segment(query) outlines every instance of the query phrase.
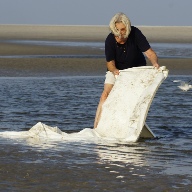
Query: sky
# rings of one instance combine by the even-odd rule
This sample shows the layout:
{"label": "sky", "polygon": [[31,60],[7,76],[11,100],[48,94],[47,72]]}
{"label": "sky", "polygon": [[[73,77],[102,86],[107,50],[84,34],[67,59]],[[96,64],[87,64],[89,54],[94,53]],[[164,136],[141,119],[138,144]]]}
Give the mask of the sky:
{"label": "sky", "polygon": [[108,25],[110,20],[115,13],[119,12],[123,12],[130,18],[132,25],[147,26],[192,26],[192,0],[0,0],[0,24],[27,24],[50,25]]}

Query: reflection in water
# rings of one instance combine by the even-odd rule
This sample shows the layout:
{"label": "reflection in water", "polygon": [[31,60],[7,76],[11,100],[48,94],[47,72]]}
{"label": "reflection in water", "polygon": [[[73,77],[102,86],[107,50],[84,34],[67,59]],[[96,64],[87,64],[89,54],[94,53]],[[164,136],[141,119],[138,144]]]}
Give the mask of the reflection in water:
{"label": "reflection in water", "polygon": [[[124,167],[131,166],[130,170],[133,174],[137,174],[134,171],[136,168],[138,172],[142,166],[142,172],[146,171],[150,169],[158,169],[159,173],[172,175],[177,174],[183,175],[192,173],[191,165],[192,161],[188,159],[191,152],[191,145],[187,142],[191,142],[188,139],[180,141],[180,139],[176,139],[172,144],[163,144],[163,139],[156,139],[144,141],[141,141],[137,143],[116,143],[100,139],[100,140],[83,140],[78,141],[72,140],[50,140],[50,138],[26,137],[21,138],[19,134],[13,134],[8,134],[7,137],[11,140],[7,143],[22,144],[20,145],[31,147],[36,150],[41,152],[45,150],[52,152],[61,152],[65,154],[69,154],[72,152],[77,155],[84,154],[85,157],[92,155],[96,156],[94,160],[95,163],[104,164],[108,166],[119,167],[126,168]],[[71,164],[79,163],[79,160],[75,159],[69,159]],[[80,163],[82,164],[93,163],[87,158]],[[179,146],[185,146],[182,150],[178,150]],[[32,163],[39,163],[43,160],[39,160]],[[142,175],[144,173],[139,173]]]}

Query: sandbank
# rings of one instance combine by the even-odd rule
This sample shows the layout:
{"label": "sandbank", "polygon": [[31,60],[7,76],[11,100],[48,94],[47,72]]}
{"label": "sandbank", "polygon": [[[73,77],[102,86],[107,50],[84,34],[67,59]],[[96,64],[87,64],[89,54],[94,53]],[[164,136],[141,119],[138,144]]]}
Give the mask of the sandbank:
{"label": "sandbank", "polygon": [[[5,39],[33,39],[40,40],[38,39],[46,40],[50,39],[51,40],[86,41],[105,41],[106,35],[110,32],[108,26],[85,26],[55,25],[50,26],[46,25],[0,25],[0,40]],[[192,43],[191,33],[192,29],[192,26],[136,26],[141,30],[150,42],[165,42],[186,43]]]}
{"label": "sandbank", "polygon": [[[0,58],[0,77],[15,77],[38,76],[55,76],[78,75],[105,75],[106,69],[104,54],[104,50],[100,49],[92,49],[89,47],[67,47],[56,46],[34,45],[14,43],[8,40],[47,40],[54,41],[52,40],[65,41],[82,41],[103,42],[109,32],[108,26],[45,26],[23,25],[0,25],[0,56],[19,55],[93,55],[102,56],[99,58]],[[151,42],[178,43],[192,43],[191,33],[192,27],[163,27],[138,26],[148,39]],[[161,66],[166,66],[170,71],[169,75],[192,75],[192,59],[178,58],[160,58],[159,62]]]}

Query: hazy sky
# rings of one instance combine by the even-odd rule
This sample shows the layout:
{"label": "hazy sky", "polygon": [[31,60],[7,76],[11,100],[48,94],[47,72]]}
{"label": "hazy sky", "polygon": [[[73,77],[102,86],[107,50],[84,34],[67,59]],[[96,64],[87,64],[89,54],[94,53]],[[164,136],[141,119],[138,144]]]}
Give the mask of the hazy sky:
{"label": "hazy sky", "polygon": [[0,24],[34,24],[57,25],[108,25],[111,18],[115,13],[120,12],[124,12],[130,18],[132,25],[165,26],[192,26],[192,0],[0,0]]}

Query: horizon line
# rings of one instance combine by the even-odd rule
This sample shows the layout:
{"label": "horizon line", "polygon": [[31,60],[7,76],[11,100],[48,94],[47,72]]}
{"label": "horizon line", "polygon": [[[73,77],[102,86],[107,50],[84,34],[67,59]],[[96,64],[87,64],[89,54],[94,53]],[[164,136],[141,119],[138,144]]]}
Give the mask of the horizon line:
{"label": "horizon line", "polygon": [[[63,26],[78,27],[110,27],[107,25],[67,25],[51,24],[0,24],[0,26],[4,25],[9,26],[7,25],[24,26],[54,26],[63,27],[61,26],[65,27]],[[189,25],[184,26],[178,25],[134,25],[132,26],[145,27],[192,27],[192,26],[187,26]]]}

